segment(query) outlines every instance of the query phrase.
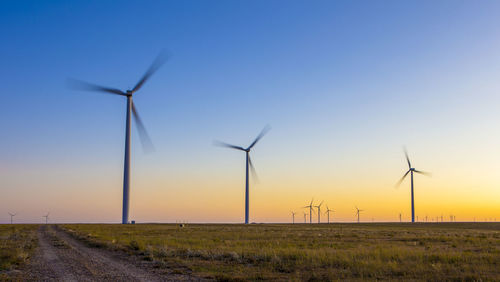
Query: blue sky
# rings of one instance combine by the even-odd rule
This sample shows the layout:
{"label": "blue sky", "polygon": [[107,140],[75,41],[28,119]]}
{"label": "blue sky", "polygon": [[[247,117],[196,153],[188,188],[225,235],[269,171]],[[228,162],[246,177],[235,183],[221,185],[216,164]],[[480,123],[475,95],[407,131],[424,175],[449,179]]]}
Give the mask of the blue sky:
{"label": "blue sky", "polygon": [[[136,95],[134,100],[157,149],[154,154],[144,155],[133,132],[133,177],[136,187],[145,187],[141,195],[143,203],[153,202],[160,197],[193,200],[193,206],[204,212],[212,206],[202,201],[203,195],[226,195],[238,211],[243,194],[243,156],[211,146],[214,138],[244,146],[248,144],[266,123],[274,128],[256,148],[254,158],[261,180],[253,202],[264,211],[258,220],[285,221],[287,210],[303,204],[297,200],[314,196],[332,198],[356,187],[368,200],[376,196],[364,179],[374,177],[374,187],[387,187],[396,181],[404,168],[401,150],[403,144],[438,176],[430,190],[458,181],[465,184],[458,196],[450,187],[439,189],[450,200],[449,207],[460,206],[476,185],[480,185],[478,203],[493,207],[498,204],[498,188],[499,182],[491,173],[499,168],[498,92],[500,32],[499,2],[493,1],[96,1],[6,1],[0,12],[2,98],[0,127],[4,133],[0,141],[0,188],[8,195],[0,200],[0,205],[6,209],[27,209],[26,214],[35,214],[50,209],[69,215],[60,221],[113,221],[115,216],[85,215],[85,207],[60,205],[61,200],[72,202],[91,190],[93,197],[120,199],[123,150],[125,102],[121,97],[74,91],[67,88],[65,81],[69,77],[123,89],[132,88],[161,49],[166,48],[172,57]],[[225,217],[226,211],[220,207],[206,217],[189,214],[191,221],[239,221],[238,217]],[[174,220],[180,217],[155,217],[158,211],[168,214],[178,212],[159,206],[151,211],[143,207],[142,220]],[[111,210],[119,215],[120,206],[104,207],[90,199],[82,201],[104,212]],[[281,193],[294,194],[274,210],[270,202]],[[380,211],[376,217],[389,219],[393,211]],[[476,213],[499,214],[498,208]],[[346,195],[345,201],[355,202],[355,195]],[[396,202],[405,201],[408,195],[402,193]],[[288,182],[301,184],[306,187],[289,187]],[[465,216],[474,212],[462,207]],[[359,169],[372,171],[360,176]],[[100,195],[103,189],[114,193]],[[394,196],[391,186],[386,192]]]}

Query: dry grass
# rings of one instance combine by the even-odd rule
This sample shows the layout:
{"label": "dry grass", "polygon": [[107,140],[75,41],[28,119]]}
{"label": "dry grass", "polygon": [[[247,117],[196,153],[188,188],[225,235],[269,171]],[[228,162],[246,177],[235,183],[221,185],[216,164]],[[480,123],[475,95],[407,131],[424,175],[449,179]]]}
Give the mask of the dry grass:
{"label": "dry grass", "polygon": [[144,259],[164,262],[182,272],[189,269],[199,276],[221,280],[326,280],[349,279],[450,280],[500,280],[500,224],[493,223],[393,224],[328,224],[314,225],[298,224],[294,225],[276,224],[254,225],[188,225],[182,229],[176,225],[161,224],[127,225],[63,225],[65,229],[95,246],[123,250],[142,255]]}
{"label": "dry grass", "polygon": [[39,225],[29,225],[16,224],[12,225],[0,225],[0,280],[8,279],[18,276],[16,270],[18,270],[24,266],[32,254],[37,244],[37,236],[36,232]]}

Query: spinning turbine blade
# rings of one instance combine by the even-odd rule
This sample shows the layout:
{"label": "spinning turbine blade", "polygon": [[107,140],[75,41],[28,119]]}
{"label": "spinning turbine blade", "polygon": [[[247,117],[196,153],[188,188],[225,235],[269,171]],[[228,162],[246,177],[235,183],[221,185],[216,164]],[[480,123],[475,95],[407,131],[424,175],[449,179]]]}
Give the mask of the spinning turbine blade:
{"label": "spinning turbine blade", "polygon": [[396,188],[400,186],[400,185],[408,174],[410,173],[410,170],[406,172],[403,176],[395,185]]}
{"label": "spinning turbine blade", "polygon": [[226,147],[239,150],[246,151],[245,149],[239,146],[237,146],[226,143],[225,143],[217,140],[212,143],[216,146],[225,147]]}
{"label": "spinning turbine blade", "polygon": [[79,80],[73,79],[68,79],[68,85],[72,88],[77,90],[92,91],[103,92],[125,96],[126,96],[126,93],[118,89],[101,86],[94,84],[93,84]]}
{"label": "spinning turbine blade", "polygon": [[166,53],[165,52],[161,52],[157,57],[150,67],[139,81],[134,87],[131,92],[135,92],[140,89],[145,82],[165,63],[168,58]]}
{"label": "spinning turbine blade", "polygon": [[252,179],[253,178],[255,182],[259,182],[259,179],[253,164],[251,160],[251,158],[252,157],[248,156],[249,165],[251,170],[252,175]]}
{"label": "spinning turbine blade", "polygon": [[428,172],[418,171],[420,170],[415,170],[414,172],[425,175],[431,177],[432,175],[432,174]]}
{"label": "spinning turbine blade", "polygon": [[132,100],[132,111],[134,119],[135,120],[137,129],[140,137],[141,143],[145,152],[150,152],[154,151],[154,146],[142,122],[136,109],[134,102]]}
{"label": "spinning turbine blade", "polygon": [[409,165],[409,169],[411,169],[411,165],[410,161],[406,148],[404,148],[405,155],[408,165]]}
{"label": "spinning turbine blade", "polygon": [[266,125],[261,132],[251,144],[248,148],[249,149],[251,149],[270,129],[270,126],[268,125]]}

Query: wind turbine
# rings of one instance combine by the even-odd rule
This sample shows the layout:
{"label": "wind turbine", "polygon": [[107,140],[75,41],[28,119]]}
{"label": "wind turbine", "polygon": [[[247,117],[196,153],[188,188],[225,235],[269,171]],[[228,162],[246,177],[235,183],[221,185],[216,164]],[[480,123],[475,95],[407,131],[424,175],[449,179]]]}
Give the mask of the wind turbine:
{"label": "wind turbine", "polygon": [[327,213],[327,223],[330,223],[330,212],[334,212],[334,210],[329,209],[328,205],[327,204],[327,209],[325,213],[326,215]]}
{"label": "wind turbine", "polygon": [[313,206],[313,198],[308,206],[304,206],[303,208],[309,208],[310,224],[312,224],[312,220]]}
{"label": "wind turbine", "polygon": [[48,212],[47,215],[41,217],[44,217],[46,222],[46,224],[48,224],[48,220],[50,212]]}
{"label": "wind turbine", "polygon": [[7,213],[10,215],[10,223],[13,224],[13,217],[18,213],[9,213],[11,212]]}
{"label": "wind turbine", "polygon": [[262,137],[270,130],[270,126],[266,126],[255,139],[246,149],[240,146],[237,146],[218,141],[213,142],[215,145],[234,149],[244,151],[246,155],[246,179],[245,200],[245,224],[249,224],[249,166],[255,179],[257,177],[255,169],[253,165],[249,154],[251,150]]}
{"label": "wind turbine", "polygon": [[355,207],[357,211],[356,213],[357,217],[357,221],[359,224],[360,220],[360,212],[365,210],[361,210],[356,207],[358,206],[355,206]]}
{"label": "wind turbine", "polygon": [[399,218],[401,224],[402,221],[402,217],[401,213],[399,213]]}
{"label": "wind turbine", "polygon": [[407,152],[405,148],[404,150],[409,169],[398,182],[396,185],[397,188],[402,183],[406,176],[410,173],[411,177],[411,206],[412,218],[412,222],[415,222],[415,218],[414,201],[414,186],[413,177],[414,173],[417,173],[429,176],[431,175],[429,173],[417,170],[411,166],[411,163]]}
{"label": "wind turbine", "polygon": [[145,151],[153,150],[153,145],[140,118],[134,103],[132,97],[143,85],[163,64],[167,58],[163,51],[155,60],[147,71],[132,89],[124,91],[114,88],[105,87],[77,80],[72,80],[70,81],[73,87],[81,90],[102,92],[127,97],[126,118],[125,145],[123,191],[122,222],[122,224],[127,224],[129,220],[130,184],[130,166],[131,128],[131,114],[133,115],[143,147]]}
{"label": "wind turbine", "polygon": [[307,213],[305,212],[303,212],[304,216],[304,223],[307,223],[306,216],[307,218]]}
{"label": "wind turbine", "polygon": [[320,216],[321,212],[320,211],[321,205],[322,205],[324,201],[322,201],[319,205],[315,206],[318,210],[318,224],[320,224]]}
{"label": "wind turbine", "polygon": [[296,223],[295,222],[295,215],[296,213],[292,211],[291,214],[292,212],[292,224]]}

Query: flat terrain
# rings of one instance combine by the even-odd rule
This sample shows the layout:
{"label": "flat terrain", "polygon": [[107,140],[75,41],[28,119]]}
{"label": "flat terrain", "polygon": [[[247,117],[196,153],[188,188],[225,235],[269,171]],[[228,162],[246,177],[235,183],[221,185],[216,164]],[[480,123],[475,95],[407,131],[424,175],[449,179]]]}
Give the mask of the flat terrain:
{"label": "flat terrain", "polygon": [[310,224],[214,225],[187,225],[183,227],[171,224],[106,225],[102,224],[52,225],[0,225],[0,267],[0,279],[96,281],[94,280],[121,281],[210,280],[336,280],[340,279],[357,280],[369,279],[404,280],[500,280],[500,223],[432,223],[426,224],[372,223],[368,224]]}
{"label": "flat terrain", "polygon": [[220,279],[236,279],[253,280],[262,279],[283,280],[384,279],[461,280],[465,279],[500,280],[500,223],[433,223],[401,224],[391,223],[387,224],[291,224],[233,225],[188,225],[182,228],[176,225],[151,224],[137,225],[66,225],[62,227],[82,239],[99,244],[103,248],[127,250],[132,253],[140,254],[147,260],[163,262],[181,273],[188,269],[200,277]]}

